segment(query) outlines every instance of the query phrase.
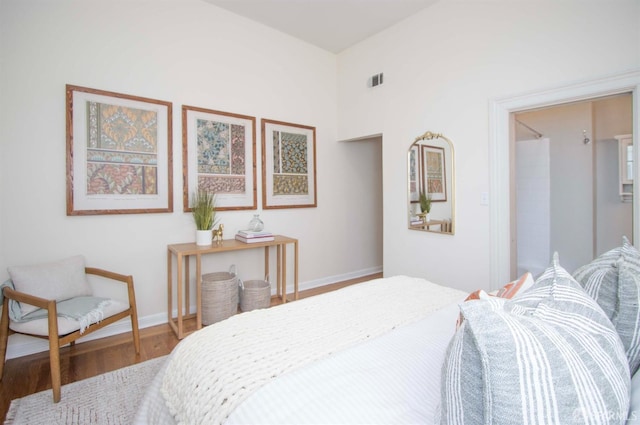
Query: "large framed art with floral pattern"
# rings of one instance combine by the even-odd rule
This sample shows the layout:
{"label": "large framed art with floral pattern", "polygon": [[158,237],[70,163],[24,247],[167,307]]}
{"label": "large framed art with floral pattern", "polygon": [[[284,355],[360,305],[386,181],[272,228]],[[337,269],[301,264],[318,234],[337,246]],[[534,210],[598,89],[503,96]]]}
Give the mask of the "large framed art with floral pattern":
{"label": "large framed art with floral pattern", "polygon": [[264,209],[317,207],[315,127],[265,119],[261,119],[262,139],[262,166],[263,184],[262,203]]}
{"label": "large framed art with floral pattern", "polygon": [[67,215],[157,213],[173,211],[172,170],[172,103],[153,99],[71,85],[66,85],[66,118],[67,196]]}
{"label": "large framed art with floral pattern", "polygon": [[199,191],[204,191],[215,195],[216,210],[249,210],[257,208],[256,170],[256,141],[255,137],[256,123],[255,117],[191,106],[182,106],[183,152],[183,204],[185,212],[190,211],[189,200],[191,195]]}

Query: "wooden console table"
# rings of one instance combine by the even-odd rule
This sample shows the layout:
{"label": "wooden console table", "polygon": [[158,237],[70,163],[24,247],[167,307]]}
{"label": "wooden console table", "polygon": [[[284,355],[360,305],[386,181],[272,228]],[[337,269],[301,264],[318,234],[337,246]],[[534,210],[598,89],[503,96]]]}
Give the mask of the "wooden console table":
{"label": "wooden console table", "polygon": [[[190,276],[189,257],[195,256],[196,268],[196,329],[202,329],[201,304],[202,274],[201,267],[201,255],[260,248],[264,248],[265,270],[265,276],[269,274],[269,252],[271,247],[275,246],[277,254],[277,296],[282,299],[283,304],[287,302],[286,285],[286,253],[288,244],[293,244],[294,254],[294,299],[298,300],[298,240],[293,238],[280,235],[276,235],[272,241],[253,243],[246,243],[231,239],[224,240],[220,243],[214,243],[209,246],[199,246],[194,243],[185,243],[168,245],[167,256],[168,300],[168,321],[178,338],[182,339],[190,333],[184,331],[183,320],[194,317],[190,312],[189,280]],[[177,317],[173,317],[173,269],[172,265],[174,256],[176,257],[177,307]]]}
{"label": "wooden console table", "polygon": [[447,221],[443,220],[429,220],[431,221],[421,223],[413,224],[412,223],[410,227],[414,229],[429,230],[431,226],[439,226],[439,231],[445,233],[450,233],[451,229],[446,229]]}

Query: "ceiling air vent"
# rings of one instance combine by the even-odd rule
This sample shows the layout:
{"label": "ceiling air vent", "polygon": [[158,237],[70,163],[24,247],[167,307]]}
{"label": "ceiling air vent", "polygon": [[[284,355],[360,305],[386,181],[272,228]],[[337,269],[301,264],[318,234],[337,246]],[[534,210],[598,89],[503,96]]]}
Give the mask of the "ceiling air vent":
{"label": "ceiling air vent", "polygon": [[370,79],[370,87],[375,87],[383,84],[383,73],[373,75]]}

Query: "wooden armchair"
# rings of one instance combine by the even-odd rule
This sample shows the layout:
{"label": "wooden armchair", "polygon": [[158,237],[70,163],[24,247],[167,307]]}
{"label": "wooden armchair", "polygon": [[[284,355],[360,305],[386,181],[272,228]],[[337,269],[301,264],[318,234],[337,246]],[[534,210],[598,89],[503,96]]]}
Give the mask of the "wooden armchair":
{"label": "wooden armchair", "polygon": [[[126,284],[128,292],[128,305],[120,301],[113,300],[103,309],[104,316],[101,320],[90,324],[81,332],[79,322],[69,319],[57,316],[57,301],[18,291],[4,286],[2,295],[4,296],[2,312],[0,323],[0,355],[3,359],[0,363],[0,380],[2,380],[9,334],[14,333],[24,334],[49,340],[50,369],[54,402],[59,402],[61,395],[60,348],[67,344],[73,345],[77,339],[129,316],[131,320],[133,339],[136,354],[140,353],[140,347],[138,323],[134,290],[133,277],[95,268],[85,267],[85,273],[99,276]],[[15,322],[9,318],[9,300],[13,300],[39,308],[47,311],[47,317],[27,322]]]}

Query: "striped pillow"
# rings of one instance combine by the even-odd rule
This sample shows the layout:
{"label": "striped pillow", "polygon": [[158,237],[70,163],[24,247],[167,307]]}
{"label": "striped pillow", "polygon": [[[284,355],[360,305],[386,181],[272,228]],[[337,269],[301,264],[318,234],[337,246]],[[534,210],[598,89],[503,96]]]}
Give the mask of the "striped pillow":
{"label": "striped pillow", "polygon": [[448,346],[442,371],[442,390],[441,423],[450,425],[543,423],[550,424],[623,423],[628,413],[630,376],[628,366],[622,345],[611,323],[599,307],[557,262],[557,255],[553,263],[528,291],[511,300],[495,297],[463,303],[460,307],[466,319]]}
{"label": "striped pillow", "polygon": [[580,268],[574,272],[574,277],[584,288],[587,293],[598,303],[615,327],[623,343],[628,360],[632,376],[640,367],[640,253],[624,236],[622,245],[603,254],[588,264]]}

